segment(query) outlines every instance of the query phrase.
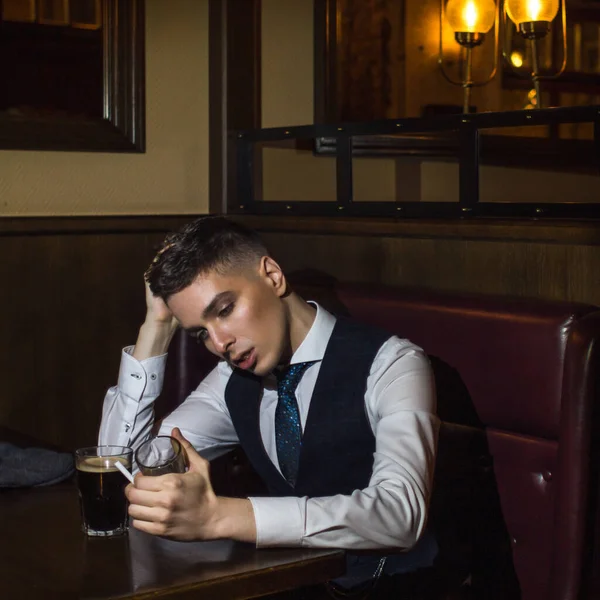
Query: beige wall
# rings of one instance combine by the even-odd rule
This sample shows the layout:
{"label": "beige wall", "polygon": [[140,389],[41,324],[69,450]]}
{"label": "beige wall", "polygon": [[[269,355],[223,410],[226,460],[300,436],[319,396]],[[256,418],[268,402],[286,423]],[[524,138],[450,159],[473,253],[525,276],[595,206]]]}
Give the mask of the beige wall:
{"label": "beige wall", "polygon": [[[480,169],[480,202],[509,202],[517,200],[527,202],[564,202],[575,201],[585,203],[599,202],[600,196],[600,177],[593,175],[583,175],[568,173],[511,168],[485,166]],[[459,197],[459,173],[457,164],[447,163],[422,162],[421,167],[421,201],[438,202],[457,202]]]}
{"label": "beige wall", "polygon": [[262,62],[262,127],[274,127],[312,124],[313,117],[313,0],[262,0],[262,13],[261,24],[262,44],[261,48]]}
{"label": "beige wall", "polygon": [[11,151],[0,151],[0,216],[98,215],[203,213],[208,211],[208,0],[146,0],[146,54],[147,150],[145,154]]}

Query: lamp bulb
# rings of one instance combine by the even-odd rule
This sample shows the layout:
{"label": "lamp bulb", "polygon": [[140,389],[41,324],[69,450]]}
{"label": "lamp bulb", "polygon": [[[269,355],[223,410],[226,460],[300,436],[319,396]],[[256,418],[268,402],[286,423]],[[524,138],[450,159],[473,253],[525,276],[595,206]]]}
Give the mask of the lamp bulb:
{"label": "lamp bulb", "polygon": [[558,13],[560,0],[506,0],[506,8],[509,18],[514,22],[517,27],[523,23],[544,22],[552,22]]}
{"label": "lamp bulb", "polygon": [[495,21],[496,7],[494,0],[448,0],[445,11],[448,22],[450,26],[455,33],[475,33],[484,34],[490,31],[493,26]]}

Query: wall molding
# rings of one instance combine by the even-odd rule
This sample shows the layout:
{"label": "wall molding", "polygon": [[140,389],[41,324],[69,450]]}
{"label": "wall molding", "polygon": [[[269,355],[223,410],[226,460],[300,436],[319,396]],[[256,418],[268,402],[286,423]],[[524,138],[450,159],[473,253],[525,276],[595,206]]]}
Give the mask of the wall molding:
{"label": "wall molding", "polygon": [[[295,234],[342,235],[369,237],[378,236],[435,239],[504,240],[527,242],[585,245],[600,245],[600,221],[557,220],[552,222],[535,220],[499,220],[475,219],[453,220],[402,220],[375,218],[344,218],[318,217],[229,215],[231,219],[244,224],[260,232],[282,232]],[[162,233],[175,230],[200,215],[179,215],[38,217],[0,217],[0,237],[14,235],[46,235],[114,233]]]}

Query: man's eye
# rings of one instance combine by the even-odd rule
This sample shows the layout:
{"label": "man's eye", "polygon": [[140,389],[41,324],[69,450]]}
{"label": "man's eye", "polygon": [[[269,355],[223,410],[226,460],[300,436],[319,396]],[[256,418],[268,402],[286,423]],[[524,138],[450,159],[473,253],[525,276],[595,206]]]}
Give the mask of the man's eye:
{"label": "man's eye", "polygon": [[206,329],[200,329],[192,334],[193,339],[194,338],[197,343],[204,343],[206,340],[208,336],[207,331]]}
{"label": "man's eye", "polygon": [[234,303],[230,303],[225,307],[218,313],[219,317],[223,318],[228,316],[229,315],[230,315],[234,308]]}

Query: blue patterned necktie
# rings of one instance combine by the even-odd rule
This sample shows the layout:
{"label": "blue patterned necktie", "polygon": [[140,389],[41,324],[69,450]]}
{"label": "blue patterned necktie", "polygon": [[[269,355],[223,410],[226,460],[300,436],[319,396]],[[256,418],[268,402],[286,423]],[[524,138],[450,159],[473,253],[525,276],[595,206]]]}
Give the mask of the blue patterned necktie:
{"label": "blue patterned necktie", "polygon": [[292,365],[282,372],[276,374],[278,382],[278,401],[275,413],[275,430],[277,455],[282,474],[289,484],[295,487],[301,444],[302,431],[299,410],[295,393],[298,384],[305,370],[313,362],[306,362]]}

